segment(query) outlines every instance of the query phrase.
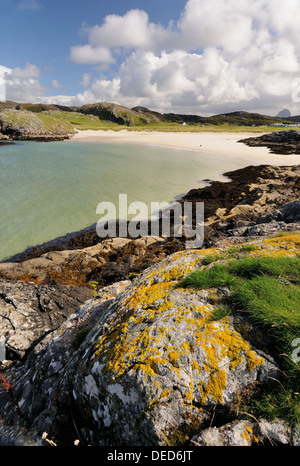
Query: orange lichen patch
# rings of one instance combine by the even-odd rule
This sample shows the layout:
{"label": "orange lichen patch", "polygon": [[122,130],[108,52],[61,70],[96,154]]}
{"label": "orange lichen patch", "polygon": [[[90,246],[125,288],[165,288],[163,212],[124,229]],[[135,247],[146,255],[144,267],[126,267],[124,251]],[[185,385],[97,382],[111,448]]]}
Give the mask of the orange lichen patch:
{"label": "orange lichen patch", "polygon": [[0,376],[0,385],[1,383],[3,387],[4,387],[6,391],[10,391],[11,390],[11,386],[9,380],[7,380],[1,373]]}
{"label": "orange lichen patch", "polygon": [[[97,352],[99,356],[104,356],[105,370],[112,373],[116,376],[121,376],[130,366],[137,368],[136,365],[148,376],[155,375],[157,364],[163,364],[167,361],[161,357],[162,353],[156,346],[162,338],[165,333],[165,329],[161,328],[156,329],[149,326],[144,325],[145,319],[151,319],[155,318],[156,314],[164,312],[172,307],[172,302],[167,299],[171,288],[171,284],[165,283],[159,283],[151,286],[138,288],[134,294],[125,301],[124,306],[126,306],[127,312],[108,335],[103,335],[97,345]],[[138,329],[133,335],[128,329],[134,323]]]}
{"label": "orange lichen patch", "polygon": [[258,438],[254,435],[253,430],[251,426],[246,426],[246,427],[243,433],[242,434],[243,439],[245,440],[247,444],[258,443]]}
{"label": "orange lichen patch", "polygon": [[173,286],[172,283],[165,282],[161,282],[150,286],[141,286],[137,288],[132,296],[128,298],[124,304],[127,308],[135,310],[139,307],[144,308],[142,309],[147,309],[157,301],[166,298]]}
{"label": "orange lichen patch", "polygon": [[211,371],[209,375],[209,379],[207,383],[200,385],[201,399],[201,403],[205,404],[208,398],[211,397],[212,401],[218,403],[222,403],[223,399],[223,391],[226,387],[226,371],[221,369],[215,369],[215,371]]}
{"label": "orange lichen patch", "polygon": [[[209,322],[206,318],[199,320],[188,317],[188,322],[193,323],[194,347],[201,347],[205,354],[204,367],[200,366],[199,361],[195,360],[193,353],[189,352],[191,358],[192,356],[191,366],[193,370],[198,372],[200,377],[200,382],[201,402],[205,403],[209,397],[216,402],[221,402],[223,391],[226,386],[226,371],[222,368],[227,366],[229,370],[233,370],[245,360],[248,370],[252,371],[257,366],[263,364],[264,359],[256,356],[255,352],[251,350],[248,342],[244,340],[240,335],[229,326],[225,317],[221,323],[213,322]],[[202,380],[204,374],[208,375],[208,381]]]}
{"label": "orange lichen patch", "polygon": [[177,366],[179,361],[179,354],[177,350],[173,350],[168,353],[168,359],[172,365]]}

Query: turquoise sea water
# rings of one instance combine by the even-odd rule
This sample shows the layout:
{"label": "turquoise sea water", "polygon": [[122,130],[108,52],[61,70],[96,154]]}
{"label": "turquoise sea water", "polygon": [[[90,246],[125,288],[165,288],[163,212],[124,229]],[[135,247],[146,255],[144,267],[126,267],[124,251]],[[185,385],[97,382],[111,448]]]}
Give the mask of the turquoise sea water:
{"label": "turquoise sea water", "polygon": [[229,160],[220,155],[158,147],[129,144],[111,144],[65,141],[48,143],[26,142],[18,142],[14,145],[0,146],[0,261],[27,248],[92,225],[99,220],[96,210],[98,203],[109,200],[118,206],[119,194],[127,194],[129,203],[136,201],[142,201],[148,204],[152,202],[171,202],[175,197],[184,193],[190,189],[203,186],[200,181],[206,178],[224,180],[223,173],[246,165],[245,161]]}

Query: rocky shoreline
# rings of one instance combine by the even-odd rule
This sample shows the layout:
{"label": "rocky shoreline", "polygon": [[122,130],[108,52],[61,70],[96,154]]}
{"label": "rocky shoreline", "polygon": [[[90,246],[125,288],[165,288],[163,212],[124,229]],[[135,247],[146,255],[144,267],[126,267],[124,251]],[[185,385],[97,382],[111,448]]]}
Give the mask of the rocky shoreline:
{"label": "rocky shoreline", "polygon": [[266,134],[259,137],[253,137],[241,140],[238,142],[246,144],[253,147],[266,147],[270,149],[271,153],[276,154],[300,154],[300,131],[296,130],[289,130]]}
{"label": "rocky shoreline", "polygon": [[[91,281],[97,281],[101,287],[121,280],[125,280],[173,253],[184,250],[186,238],[167,237],[130,239],[131,238],[100,239],[97,234],[95,225],[81,231],[72,233],[27,250],[8,259],[0,265],[0,278],[19,279],[41,283],[55,284],[59,283],[85,285]],[[198,202],[204,202],[205,229],[204,234],[204,247],[209,247],[231,238],[231,242],[243,241],[253,236],[275,233],[280,230],[286,231],[298,229],[299,216],[296,203],[299,199],[300,177],[300,166],[278,167],[264,166],[251,166],[224,174],[231,180],[227,182],[211,181],[207,187],[192,190],[180,199],[179,202],[189,201],[194,205]],[[269,213],[276,212],[285,205],[292,211],[287,222],[284,216],[278,214],[276,218],[263,220]]]}
{"label": "rocky shoreline", "polygon": [[[236,394],[277,377],[280,369],[268,343],[256,339],[252,325],[241,312],[237,318],[211,323],[208,316],[228,290],[216,288],[214,299],[211,292],[177,289],[175,285],[182,276],[202,264],[205,257],[247,243],[259,254],[299,255],[300,213],[300,166],[275,167],[265,165],[257,167],[252,166],[225,174],[230,179],[227,183],[211,181],[208,186],[190,191],[179,202],[205,202],[205,236],[203,249],[186,251],[185,238],[159,237],[99,239],[94,226],[29,250],[0,264],[0,328],[6,339],[7,360],[0,369],[0,445],[45,445],[41,434],[46,431],[60,445],[70,445],[79,435],[81,444],[126,446],[235,445],[268,445],[270,441],[280,445],[300,445],[300,429],[277,420],[238,419],[227,414]],[[265,238],[280,232],[291,233],[287,237],[270,240]]]}

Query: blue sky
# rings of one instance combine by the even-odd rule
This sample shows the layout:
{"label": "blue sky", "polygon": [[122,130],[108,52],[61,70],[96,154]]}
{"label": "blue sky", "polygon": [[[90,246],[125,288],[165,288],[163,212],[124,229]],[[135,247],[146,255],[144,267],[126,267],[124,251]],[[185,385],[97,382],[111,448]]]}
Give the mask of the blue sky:
{"label": "blue sky", "polygon": [[7,45],[1,49],[1,64],[9,68],[20,67],[25,67],[27,63],[32,63],[42,71],[42,81],[44,85],[50,88],[48,94],[56,95],[57,91],[50,86],[54,78],[69,92],[81,91],[77,83],[81,81],[81,75],[85,67],[78,67],[69,60],[70,48],[76,44],[80,44],[83,40],[82,28],[86,25],[92,26],[102,22],[103,18],[110,14],[124,15],[130,9],[145,9],[149,15],[150,20],[167,25],[172,18],[178,19],[185,4],[185,0],[153,0],[149,2],[142,0],[131,1],[113,0],[108,1],[98,0],[87,0],[83,1],[73,0],[27,0],[22,1],[6,0],[0,0],[1,13],[0,18],[0,32],[1,42]]}
{"label": "blue sky", "polygon": [[0,36],[1,40],[0,67],[0,80],[5,83],[5,98],[21,102],[40,102],[79,105],[100,101],[111,101],[128,106],[143,105],[155,110],[207,114],[238,110],[258,111],[274,115],[283,108],[289,108],[293,114],[300,114],[300,107],[295,96],[300,80],[300,46],[299,31],[300,17],[299,0],[189,0],[127,0],[84,0],[0,0]]}
{"label": "blue sky", "polygon": [[[0,20],[0,31],[1,43],[5,44],[1,51],[1,64],[10,68],[19,67],[25,67],[27,63],[32,63],[42,71],[42,81],[44,85],[51,87],[51,83],[54,78],[65,87],[68,92],[75,92],[80,90],[78,83],[81,79],[81,75],[85,67],[78,67],[69,60],[70,48],[76,44],[80,44],[83,40],[82,28],[85,24],[92,26],[102,22],[103,18],[110,14],[124,15],[130,9],[144,9],[149,15],[150,21],[157,22],[167,25],[171,19],[178,19],[185,4],[185,0],[154,0],[150,1],[140,0],[131,1],[113,0],[106,1],[100,0],[26,0],[22,1],[12,0],[0,0],[1,13]],[[58,91],[51,89],[50,93],[54,94]]]}

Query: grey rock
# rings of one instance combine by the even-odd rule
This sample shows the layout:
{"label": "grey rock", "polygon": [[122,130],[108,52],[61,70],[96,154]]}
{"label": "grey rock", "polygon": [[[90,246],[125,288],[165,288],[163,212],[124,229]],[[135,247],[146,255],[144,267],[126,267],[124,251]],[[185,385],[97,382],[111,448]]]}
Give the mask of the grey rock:
{"label": "grey rock", "polygon": [[200,446],[253,446],[257,445],[272,446],[292,445],[296,446],[299,439],[299,427],[294,428],[293,430],[283,421],[279,419],[275,419],[272,421],[268,421],[262,418],[259,422],[255,422],[247,420],[235,421],[220,427],[212,427],[204,430],[192,438],[192,444]]}
{"label": "grey rock", "polygon": [[300,199],[283,205],[279,209],[275,210],[269,214],[261,217],[257,221],[258,224],[271,222],[272,220],[284,222],[288,224],[293,223],[300,222]]}
{"label": "grey rock", "polygon": [[216,427],[212,427],[204,430],[197,436],[192,439],[192,444],[199,446],[212,446],[216,447],[235,446],[250,446],[254,445],[259,441],[254,433],[255,429],[255,424],[252,422],[241,420],[243,421],[237,421],[218,428]]}
{"label": "grey rock", "polygon": [[276,419],[272,421],[268,421],[263,419],[259,423],[260,433],[267,439],[268,439],[271,444],[279,444],[286,445],[290,443],[291,429],[286,423],[279,419]]}
{"label": "grey rock", "polygon": [[299,424],[295,426],[294,426],[292,430],[291,441],[292,446],[300,446],[300,426]]}
{"label": "grey rock", "polygon": [[[69,393],[62,393],[61,384],[64,369],[84,339],[96,323],[102,312],[130,282],[123,282],[105,288],[99,292],[98,298],[89,299],[84,305],[78,306],[57,330],[49,333],[34,345],[24,361],[4,367],[1,373],[10,384],[11,389],[8,393],[0,383],[0,445],[30,446],[43,444],[41,439],[43,431],[49,433],[49,439],[53,433],[56,437],[66,425],[73,442],[79,436],[74,427],[74,421],[72,411],[69,406]],[[60,405],[64,404],[64,410],[60,412]],[[59,404],[60,397],[65,401]],[[56,426],[62,425],[61,429]]]}
{"label": "grey rock", "polygon": [[18,359],[24,357],[26,353],[36,341],[42,338],[48,333],[56,329],[84,302],[93,296],[93,291],[87,288],[75,287],[64,285],[47,286],[24,282],[12,282],[4,280],[0,280],[0,327],[1,337],[5,339],[6,343],[6,359]]}

